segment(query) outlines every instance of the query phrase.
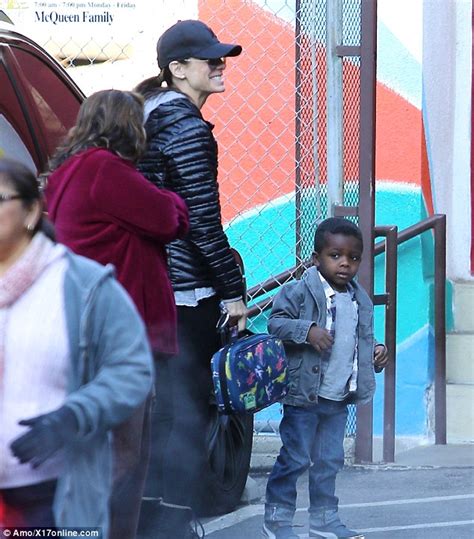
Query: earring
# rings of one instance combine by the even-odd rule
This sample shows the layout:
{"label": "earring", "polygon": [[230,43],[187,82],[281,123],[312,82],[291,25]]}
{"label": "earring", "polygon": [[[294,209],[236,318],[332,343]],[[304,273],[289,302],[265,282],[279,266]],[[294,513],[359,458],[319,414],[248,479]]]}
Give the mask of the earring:
{"label": "earring", "polygon": [[26,229],[30,232],[33,231],[34,227],[31,223],[30,223],[26,225]]}

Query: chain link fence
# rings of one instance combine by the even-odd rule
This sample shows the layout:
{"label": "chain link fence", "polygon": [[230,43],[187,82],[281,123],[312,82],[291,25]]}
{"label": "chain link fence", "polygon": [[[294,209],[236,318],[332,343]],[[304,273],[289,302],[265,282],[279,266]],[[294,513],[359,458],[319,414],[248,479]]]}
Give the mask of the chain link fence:
{"label": "chain link fence", "polygon": [[[219,179],[223,217],[230,242],[240,253],[244,261],[253,316],[250,322],[253,331],[265,331],[268,312],[268,302],[279,284],[300,273],[311,257],[315,225],[331,213],[328,201],[328,159],[327,131],[328,127],[328,63],[335,61],[327,54],[327,0],[200,0],[192,2],[181,0],[173,4],[141,2],[122,3],[125,7],[113,16],[122,17],[124,33],[111,35],[105,20],[91,36],[58,31],[34,37],[48,50],[59,59],[86,94],[107,87],[130,89],[143,79],[157,73],[155,47],[156,39],[165,28],[180,18],[199,18],[211,26],[221,41],[242,44],[242,56],[227,59],[225,94],[212,95],[203,109],[203,115],[216,125],[214,131],[219,144]],[[342,105],[342,166],[343,204],[358,206],[360,86],[360,59],[356,56],[341,56],[342,84],[340,97]],[[342,46],[353,47],[361,44],[361,0],[329,0],[340,4]],[[262,432],[276,432],[280,416],[276,406],[257,414],[256,429]],[[46,1],[42,16],[40,8],[36,9],[34,17],[49,17],[56,10]],[[348,434],[355,433],[355,414],[351,411],[348,427]],[[108,9],[90,10],[90,14],[105,17]],[[137,9],[126,11],[126,4],[133,5]],[[79,2],[68,2],[79,10]]]}
{"label": "chain link fence", "polygon": [[[243,255],[252,305],[258,303],[252,323],[256,331],[265,330],[268,312],[265,299],[274,293],[276,283],[281,283],[291,276],[298,275],[311,257],[315,225],[330,214],[328,203],[327,97],[328,87],[328,62],[334,61],[327,55],[327,0],[263,0],[258,2],[200,2],[200,15],[222,39],[243,44],[244,52],[240,58],[229,61],[227,70],[228,90],[220,99],[210,99],[207,111],[215,124],[220,147],[220,180],[223,209],[228,225],[228,233],[232,243]],[[360,59],[355,56],[341,58],[342,82],[341,94],[343,154],[341,158],[343,193],[343,204],[357,207],[359,200],[359,126],[360,104]],[[359,46],[361,37],[361,0],[340,0],[342,46]],[[276,432],[280,416],[277,410],[271,408],[257,415],[256,429],[263,432]],[[355,411],[351,409],[346,432],[351,435],[355,433]],[[289,276],[287,270],[295,268]]]}

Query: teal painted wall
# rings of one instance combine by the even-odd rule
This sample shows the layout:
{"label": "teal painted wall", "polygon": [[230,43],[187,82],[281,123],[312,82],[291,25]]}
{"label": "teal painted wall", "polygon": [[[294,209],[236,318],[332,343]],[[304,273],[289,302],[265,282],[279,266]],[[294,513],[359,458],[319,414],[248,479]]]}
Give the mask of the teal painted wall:
{"label": "teal painted wall", "polygon": [[[425,435],[427,420],[426,391],[431,382],[433,356],[431,320],[433,263],[433,239],[430,231],[399,246],[398,250],[397,355],[397,379],[396,430],[399,435]],[[250,287],[266,279],[271,274],[277,274],[293,266],[295,262],[295,205],[293,199],[236,220],[228,226],[227,231],[231,245],[237,248],[243,257],[246,269],[247,283]],[[376,194],[376,225],[398,225],[399,231],[427,217],[421,191],[418,187],[379,183]],[[377,375],[378,388],[374,400],[374,434],[381,434],[383,423],[383,375]],[[375,272],[375,291],[380,294],[384,289],[385,255],[376,257]],[[377,340],[384,341],[384,316],[383,307],[375,307],[375,331]],[[279,406],[275,406],[257,414],[256,420],[280,420]],[[255,331],[266,331],[266,315],[261,315],[251,320],[251,328]],[[308,231],[305,243],[310,246],[312,231]]]}

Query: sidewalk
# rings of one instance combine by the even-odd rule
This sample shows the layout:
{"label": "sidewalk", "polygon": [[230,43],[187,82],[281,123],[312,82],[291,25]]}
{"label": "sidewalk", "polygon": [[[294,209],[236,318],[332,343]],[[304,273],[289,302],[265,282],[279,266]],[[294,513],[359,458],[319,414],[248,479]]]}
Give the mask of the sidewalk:
{"label": "sidewalk", "polygon": [[466,443],[464,444],[430,445],[419,446],[397,454],[395,460],[395,465],[414,467],[424,466],[437,467],[444,467],[463,468],[474,467],[474,443]]}
{"label": "sidewalk", "polygon": [[[420,446],[420,440],[400,438],[397,442],[396,448],[395,463],[382,463],[381,440],[376,438],[374,442],[374,462],[364,466],[390,466],[413,467],[474,467],[474,443],[436,445],[427,443]],[[251,462],[251,473],[258,473],[268,471],[272,468],[280,448],[280,440],[278,435],[256,435],[254,441]],[[346,465],[353,465],[353,440],[346,439]]]}
{"label": "sidewalk", "polygon": [[[420,439],[398,439],[395,463],[353,464],[346,466],[338,476],[337,490],[342,518],[370,539],[471,539],[474,535],[473,501],[474,497],[474,443],[437,445],[427,443],[420,445]],[[234,512],[204,521],[207,536],[217,539],[244,539],[260,537],[264,508],[265,489],[268,475],[278,453],[280,445],[278,435],[257,435],[255,440],[249,479],[242,503]],[[297,485],[298,493],[294,531],[300,539],[308,539],[307,527],[308,523],[307,510],[309,504],[308,487],[308,474],[304,474]],[[380,444],[377,439],[374,444],[374,455],[381,454]]]}

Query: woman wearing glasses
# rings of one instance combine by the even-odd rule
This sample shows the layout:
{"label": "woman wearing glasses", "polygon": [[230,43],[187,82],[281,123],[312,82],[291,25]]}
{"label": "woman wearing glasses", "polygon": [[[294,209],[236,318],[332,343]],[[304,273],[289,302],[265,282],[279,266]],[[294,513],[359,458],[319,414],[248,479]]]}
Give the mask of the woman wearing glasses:
{"label": "woman wearing glasses", "polygon": [[147,497],[164,498],[159,504],[142,505],[141,527],[153,526],[157,538],[184,538],[197,536],[190,528],[191,508],[198,508],[200,473],[206,469],[206,428],[208,423],[209,399],[212,388],[210,358],[220,345],[216,331],[221,302],[234,324],[238,323],[242,330],[245,325],[246,312],[242,279],[222,226],[217,177],[217,145],[212,133],[212,125],[204,120],[201,110],[209,95],[225,91],[223,76],[226,57],[240,55],[242,48],[238,45],[221,43],[209,27],[197,20],[185,20],[177,23],[164,32],[157,44],[159,75],[142,82],[135,90],[144,96],[147,139],[147,149],[139,164],[140,171],[155,185],[169,189],[180,195],[187,202],[190,218],[190,230],[185,238],[171,243],[167,246],[170,275],[178,311],[178,331],[179,353],[175,358],[160,358],[156,363],[156,383],[157,399],[153,416],[152,451],[146,490]]}
{"label": "woman wearing glasses", "polygon": [[21,163],[0,158],[0,526],[51,527],[101,527],[105,539],[108,530],[111,466],[110,430],[128,418],[146,399],[152,384],[152,358],[144,326],[127,293],[115,279],[111,269],[74,254],[63,245],[54,243],[43,232],[42,201],[35,175]]}

